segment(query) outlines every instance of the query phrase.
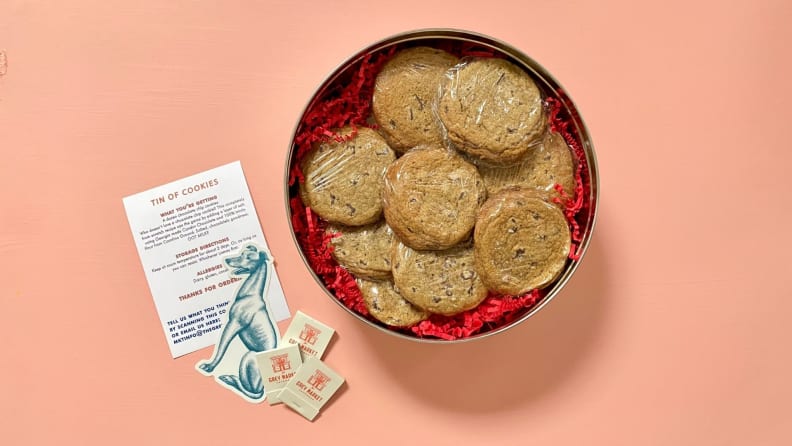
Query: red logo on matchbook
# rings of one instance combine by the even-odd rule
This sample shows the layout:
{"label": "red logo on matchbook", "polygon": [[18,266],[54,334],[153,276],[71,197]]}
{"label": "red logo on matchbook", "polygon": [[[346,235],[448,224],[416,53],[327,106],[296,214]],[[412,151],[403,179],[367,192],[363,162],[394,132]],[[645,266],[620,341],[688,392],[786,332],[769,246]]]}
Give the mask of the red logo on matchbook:
{"label": "red logo on matchbook", "polygon": [[311,345],[315,344],[318,338],[322,331],[308,324],[305,324],[304,328],[299,335],[299,339],[306,343]]}
{"label": "red logo on matchbook", "polygon": [[316,389],[321,391],[331,379],[331,378],[326,375],[319,370],[316,370],[312,376],[308,380],[308,384],[309,384]]}
{"label": "red logo on matchbook", "polygon": [[270,358],[273,372],[277,373],[278,372],[282,372],[291,369],[291,365],[287,354],[280,355],[275,355]]}

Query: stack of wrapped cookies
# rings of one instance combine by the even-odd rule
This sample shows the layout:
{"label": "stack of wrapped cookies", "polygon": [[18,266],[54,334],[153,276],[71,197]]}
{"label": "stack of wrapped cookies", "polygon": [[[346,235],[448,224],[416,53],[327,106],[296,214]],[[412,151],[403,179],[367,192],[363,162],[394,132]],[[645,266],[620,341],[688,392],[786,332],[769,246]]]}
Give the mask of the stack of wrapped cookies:
{"label": "stack of wrapped cookies", "polygon": [[315,141],[299,160],[299,196],[305,206],[321,218],[333,259],[353,276],[368,314],[388,327],[410,328],[431,317],[451,317],[478,307],[488,296],[520,296],[550,286],[565,269],[573,240],[564,207],[576,190],[576,158],[564,138],[550,129],[547,100],[531,75],[510,61],[496,57],[458,57],[440,49],[420,46],[401,49],[388,56],[374,78],[367,125],[347,125],[329,129],[328,137]]}

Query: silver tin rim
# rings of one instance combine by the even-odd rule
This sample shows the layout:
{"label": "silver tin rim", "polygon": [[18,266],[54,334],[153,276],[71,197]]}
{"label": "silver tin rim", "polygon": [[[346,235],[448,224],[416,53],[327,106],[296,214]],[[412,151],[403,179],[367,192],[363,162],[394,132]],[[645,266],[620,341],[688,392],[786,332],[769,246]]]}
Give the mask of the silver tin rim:
{"label": "silver tin rim", "polygon": [[[563,289],[582,261],[588,249],[596,223],[599,197],[599,176],[597,162],[591,137],[577,107],[558,81],[538,63],[522,52],[502,41],[479,33],[463,30],[447,28],[429,28],[400,33],[381,40],[361,50],[337,66],[322,82],[308,101],[293,130],[285,167],[284,200],[289,221],[290,234],[305,266],[328,297],[350,314],[368,326],[397,337],[417,342],[431,344],[450,344],[468,342],[486,338],[505,331],[524,322],[541,310]],[[465,338],[452,340],[415,337],[391,330],[372,322],[347,307],[328,290],[322,280],[311,267],[297,239],[292,225],[289,189],[289,180],[290,170],[295,152],[294,140],[306,114],[327,89],[348,67],[367,55],[393,45],[424,40],[436,40],[439,39],[464,41],[490,48],[505,55],[531,73],[544,84],[544,88],[561,94],[556,95],[567,112],[583,147],[586,158],[590,190],[588,198],[588,215],[585,222],[581,227],[583,234],[578,250],[579,259],[571,262],[544,298],[519,318],[501,327]]]}

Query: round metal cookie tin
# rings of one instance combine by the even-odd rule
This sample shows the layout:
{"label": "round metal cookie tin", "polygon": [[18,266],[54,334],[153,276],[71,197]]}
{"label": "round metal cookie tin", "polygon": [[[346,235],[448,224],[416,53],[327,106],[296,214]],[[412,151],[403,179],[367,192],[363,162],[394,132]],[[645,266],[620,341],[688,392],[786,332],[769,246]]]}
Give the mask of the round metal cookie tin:
{"label": "round metal cookie tin", "polygon": [[[290,145],[285,168],[285,201],[292,237],[306,267],[328,296],[350,314],[371,327],[401,338],[424,343],[450,343],[467,342],[492,336],[528,320],[559,294],[572,276],[583,259],[590,242],[596,221],[599,186],[597,164],[591,137],[573,101],[555,78],[537,62],[510,45],[494,38],[473,32],[453,29],[425,29],[402,33],[386,38],[363,49],[349,58],[330,74],[314,93],[297,122]],[[511,322],[468,337],[451,340],[419,337],[404,331],[393,330],[368,319],[344,305],[328,288],[310,264],[308,258],[295,233],[294,218],[291,202],[297,194],[296,187],[293,183],[292,170],[297,154],[296,139],[303,127],[305,118],[315,105],[338,87],[338,83],[350,77],[350,69],[369,55],[397,47],[424,45],[437,47],[445,44],[455,44],[470,45],[496,54],[514,63],[529,73],[547,98],[553,98],[559,103],[569,125],[569,132],[574,135],[584,155],[582,166],[583,189],[582,206],[574,218],[579,227],[580,239],[577,245],[576,260],[568,261],[560,277],[544,291],[542,298]]]}

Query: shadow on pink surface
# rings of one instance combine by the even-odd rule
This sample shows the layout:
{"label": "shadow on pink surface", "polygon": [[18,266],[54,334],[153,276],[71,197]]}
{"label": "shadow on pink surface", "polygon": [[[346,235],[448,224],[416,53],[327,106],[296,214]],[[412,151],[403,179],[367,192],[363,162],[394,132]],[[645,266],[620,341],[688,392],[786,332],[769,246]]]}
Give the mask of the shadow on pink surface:
{"label": "shadow on pink surface", "polygon": [[360,329],[366,331],[364,338],[370,340],[373,356],[383,362],[383,370],[393,375],[393,381],[415,397],[448,410],[463,412],[481,412],[506,409],[536,400],[560,388],[589,355],[603,325],[606,312],[609,276],[601,229],[594,237],[583,262],[564,290],[544,308],[531,318],[503,333],[468,343],[457,345],[424,345],[395,338],[360,324]]}

